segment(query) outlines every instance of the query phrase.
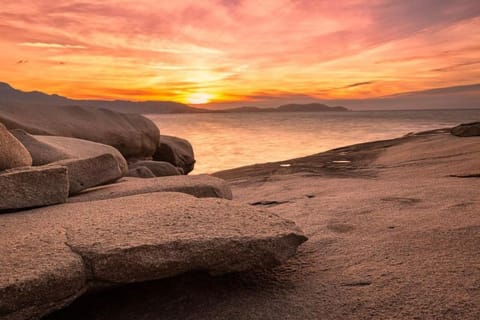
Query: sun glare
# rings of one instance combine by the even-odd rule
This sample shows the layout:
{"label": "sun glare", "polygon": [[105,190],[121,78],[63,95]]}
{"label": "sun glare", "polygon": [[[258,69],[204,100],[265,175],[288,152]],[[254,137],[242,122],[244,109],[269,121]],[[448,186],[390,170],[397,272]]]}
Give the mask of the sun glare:
{"label": "sun glare", "polygon": [[194,93],[190,95],[187,98],[188,103],[193,104],[205,104],[209,102],[212,97],[212,95],[207,93]]}

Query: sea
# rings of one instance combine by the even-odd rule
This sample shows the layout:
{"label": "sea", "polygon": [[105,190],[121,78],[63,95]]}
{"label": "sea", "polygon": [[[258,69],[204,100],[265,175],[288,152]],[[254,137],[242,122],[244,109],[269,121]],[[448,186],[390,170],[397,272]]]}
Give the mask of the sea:
{"label": "sea", "polygon": [[146,115],[160,127],[161,134],[177,136],[187,139],[193,146],[197,162],[193,174],[209,173],[259,163],[281,161],[314,154],[335,148],[363,142],[400,137],[408,133],[455,126],[467,122],[480,121],[480,109],[473,110],[405,110],[329,112],[286,112],[264,113],[218,113]]}

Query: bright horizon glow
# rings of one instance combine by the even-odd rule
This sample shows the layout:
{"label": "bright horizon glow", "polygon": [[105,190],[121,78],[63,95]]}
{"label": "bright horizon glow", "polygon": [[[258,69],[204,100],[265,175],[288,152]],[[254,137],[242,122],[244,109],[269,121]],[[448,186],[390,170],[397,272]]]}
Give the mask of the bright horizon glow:
{"label": "bright horizon glow", "polygon": [[212,95],[207,93],[193,93],[187,97],[187,102],[190,104],[205,104],[209,102],[212,97]]}
{"label": "bright horizon glow", "polygon": [[[3,3],[0,9],[0,71],[0,80],[26,91],[38,90],[79,99],[167,100],[218,107],[232,102],[253,104],[257,102],[282,101],[300,101],[311,99],[368,98],[441,87],[459,86],[480,82],[480,31],[480,4],[479,0],[433,0],[413,1],[381,0],[363,1],[359,0],[327,1],[305,0],[181,0],[170,2],[147,0],[122,0],[114,3],[101,0],[34,0],[17,0]],[[195,96],[209,93],[210,97]]]}

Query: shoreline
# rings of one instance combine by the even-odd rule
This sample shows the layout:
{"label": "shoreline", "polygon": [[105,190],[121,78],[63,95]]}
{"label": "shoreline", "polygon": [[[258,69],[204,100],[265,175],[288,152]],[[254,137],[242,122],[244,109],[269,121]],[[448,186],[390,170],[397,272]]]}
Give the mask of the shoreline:
{"label": "shoreline", "polygon": [[[79,319],[95,315],[95,320],[129,319],[129,314],[147,318],[149,314],[161,314],[164,319],[186,318],[199,320],[216,319],[386,319],[390,318],[455,319],[478,319],[480,315],[480,223],[479,178],[480,137],[459,137],[451,135],[449,129],[438,129],[385,140],[352,145],[305,157],[289,160],[290,167],[279,166],[286,161],[248,166],[215,173],[217,177],[226,179],[232,189],[235,202],[262,209],[296,223],[310,239],[299,247],[295,256],[273,270],[257,270],[214,277],[198,272],[83,297],[47,320]],[[118,300],[128,300],[130,304],[120,307],[116,306]],[[170,294],[164,295],[166,287]]]}
{"label": "shoreline", "polygon": [[[283,160],[253,164],[214,172],[209,174],[229,181],[236,178],[247,177],[253,177],[256,175],[265,175],[280,174],[285,175],[305,171],[317,173],[323,172],[326,175],[333,173],[339,174],[344,170],[358,169],[361,167],[365,169],[378,154],[383,149],[407,142],[412,141],[418,137],[431,134],[449,134],[451,128],[436,129],[405,134],[396,138],[380,140],[375,140],[348,145],[305,156]],[[321,162],[323,166],[315,166],[314,162]]]}

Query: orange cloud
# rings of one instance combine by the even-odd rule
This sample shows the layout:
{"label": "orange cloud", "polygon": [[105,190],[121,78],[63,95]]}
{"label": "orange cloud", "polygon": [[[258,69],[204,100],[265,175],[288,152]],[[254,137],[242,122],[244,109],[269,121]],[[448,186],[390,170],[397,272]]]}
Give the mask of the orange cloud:
{"label": "orange cloud", "polygon": [[183,0],[165,2],[152,0],[121,0],[114,3],[97,0],[70,1],[18,0],[5,3],[0,10],[0,66],[3,80],[25,90],[39,90],[80,98],[126,98],[134,100],[165,99],[186,102],[193,96],[208,96],[219,102],[260,100],[283,95],[297,99],[328,98],[362,98],[430,88],[463,85],[475,82],[480,78],[480,66],[477,62],[480,55],[480,33],[471,31],[480,29],[480,3],[474,0],[449,1],[445,0],[405,1],[384,0],[362,1],[358,0],[330,1],[300,0],[207,0],[203,1]]}

